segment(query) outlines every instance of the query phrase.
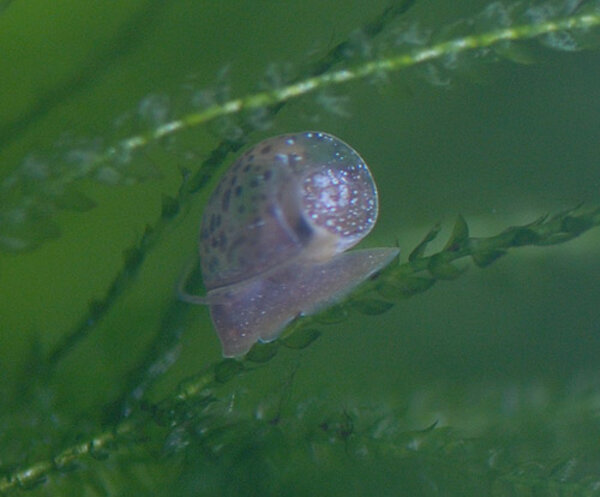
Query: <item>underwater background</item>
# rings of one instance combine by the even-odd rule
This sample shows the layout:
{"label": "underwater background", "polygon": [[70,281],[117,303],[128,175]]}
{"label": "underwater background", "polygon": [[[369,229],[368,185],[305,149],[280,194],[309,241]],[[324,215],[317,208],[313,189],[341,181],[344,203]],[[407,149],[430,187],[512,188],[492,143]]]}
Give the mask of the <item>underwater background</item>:
{"label": "underwater background", "polygon": [[[123,0],[119,2],[11,0],[0,5],[0,494],[61,495],[394,495],[600,495],[600,229],[600,84],[600,1],[501,1],[257,1]],[[269,136],[318,129],[336,135],[356,149],[368,163],[380,190],[379,223],[361,247],[399,246],[401,269],[382,274],[387,293],[375,282],[358,297],[299,324],[297,329],[243,361],[224,360],[206,308],[176,302],[175,284],[196,251],[201,210],[218,179],[243,149]],[[422,63],[414,57],[402,67],[386,66],[345,83],[317,83],[314,89],[225,115],[185,120],[236,99],[294,86],[315,76],[416,52],[474,35],[462,51],[443,48]],[[509,40],[486,43],[486,34],[526,25]],[[567,17],[590,23],[565,31],[548,24]],[[442,266],[418,265],[418,259],[441,252]],[[413,252],[437,222],[442,230],[434,240]],[[469,236],[489,240],[494,249],[479,253]],[[185,124],[157,138],[157,130],[173,121]],[[498,237],[506,228],[531,224],[512,237]]]}

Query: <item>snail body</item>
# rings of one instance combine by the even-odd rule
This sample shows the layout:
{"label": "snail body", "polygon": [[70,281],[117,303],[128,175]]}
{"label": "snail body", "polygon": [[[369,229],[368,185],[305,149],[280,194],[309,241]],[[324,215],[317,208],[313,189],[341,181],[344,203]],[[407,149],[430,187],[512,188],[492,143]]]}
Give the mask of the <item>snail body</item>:
{"label": "snail body", "polygon": [[341,297],[392,260],[399,252],[394,248],[373,249],[345,252],[368,234],[375,224],[378,212],[378,199],[376,187],[368,167],[355,150],[334,136],[320,132],[304,132],[268,138],[251,148],[235,161],[217,185],[205,208],[200,228],[199,251],[203,280],[208,294],[202,297],[181,293],[181,298],[189,302],[209,305],[213,322],[222,344],[224,357],[244,355],[255,342],[273,340],[295,316],[311,313]]}

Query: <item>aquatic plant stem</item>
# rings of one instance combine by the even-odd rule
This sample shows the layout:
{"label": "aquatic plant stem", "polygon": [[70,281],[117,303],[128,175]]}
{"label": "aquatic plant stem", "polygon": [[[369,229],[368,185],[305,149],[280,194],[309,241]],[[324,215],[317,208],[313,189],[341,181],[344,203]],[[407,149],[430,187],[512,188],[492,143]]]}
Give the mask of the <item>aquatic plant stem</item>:
{"label": "aquatic plant stem", "polygon": [[600,26],[600,14],[579,14],[570,17],[534,24],[521,25],[463,37],[415,50],[411,52],[369,61],[357,66],[328,72],[279,88],[252,94],[213,105],[200,111],[187,114],[178,119],[164,124],[150,131],[124,140],[114,147],[108,148],[105,153],[97,158],[98,162],[107,162],[124,151],[133,151],[172,134],[230,115],[263,108],[282,103],[318,90],[370,77],[375,75],[396,72],[422,63],[472,50],[491,47],[502,42],[531,39],[544,35],[570,30],[588,30]]}
{"label": "aquatic plant stem", "polygon": [[[202,373],[183,381],[176,390],[162,401],[134,411],[130,417],[120,421],[112,428],[102,431],[97,435],[67,447],[49,459],[35,462],[14,470],[0,477],[0,495],[12,490],[30,488],[43,481],[52,474],[66,471],[71,464],[86,456],[100,458],[109,454],[118,446],[118,442],[133,439],[152,423],[170,430],[182,423],[189,421],[191,411],[204,408],[217,400],[222,386],[257,367],[263,367],[275,356],[281,346],[294,350],[308,347],[319,335],[307,334],[304,342],[295,340],[292,347],[285,335],[276,341],[266,344],[257,344],[242,360],[222,359],[204,369]],[[396,298],[404,298],[428,289],[432,286],[410,287],[415,291],[411,293],[406,291],[405,283],[425,271],[430,272],[430,281],[441,279],[453,279],[463,273],[458,270],[447,269],[452,261],[471,256],[478,266],[484,267],[492,263],[511,249],[527,246],[547,246],[560,244],[578,237],[593,228],[600,226],[600,207],[584,212],[573,209],[551,216],[543,216],[528,225],[510,227],[493,236],[481,238],[470,237],[465,220],[460,215],[449,240],[442,250],[428,256],[423,255],[427,245],[439,233],[439,227],[435,227],[413,251],[404,264],[391,264],[375,279],[356,289],[341,305],[350,304],[360,312],[363,299],[382,289],[383,284],[397,290]],[[318,314],[303,318],[293,325],[295,334],[307,327],[323,326]],[[387,289],[385,298],[395,298]],[[214,420],[216,428],[220,420]]]}

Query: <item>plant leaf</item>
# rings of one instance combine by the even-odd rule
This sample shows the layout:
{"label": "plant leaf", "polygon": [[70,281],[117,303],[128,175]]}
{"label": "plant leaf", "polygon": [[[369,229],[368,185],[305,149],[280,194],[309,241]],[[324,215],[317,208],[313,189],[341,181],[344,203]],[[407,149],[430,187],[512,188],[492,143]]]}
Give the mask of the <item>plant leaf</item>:
{"label": "plant leaf", "polygon": [[438,223],[432,228],[410,254],[408,258],[409,262],[413,262],[418,259],[423,257],[423,256],[428,244],[437,237],[442,226]]}

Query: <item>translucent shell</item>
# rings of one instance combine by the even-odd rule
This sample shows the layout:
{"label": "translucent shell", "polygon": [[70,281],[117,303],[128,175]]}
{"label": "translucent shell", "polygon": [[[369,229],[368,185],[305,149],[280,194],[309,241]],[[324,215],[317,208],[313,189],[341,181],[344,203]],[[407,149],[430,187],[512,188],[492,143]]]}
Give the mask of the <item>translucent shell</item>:
{"label": "translucent shell", "polygon": [[199,250],[203,278],[207,293],[206,298],[182,294],[184,301],[209,305],[214,324],[223,346],[223,355],[228,357],[244,355],[257,340],[270,341],[297,315],[308,314],[341,297],[397,256],[397,249],[379,249],[344,252],[359,242],[374,226],[378,212],[377,190],[369,169],[357,152],[336,137],[322,132],[304,132],[275,137],[260,142],[235,161],[216,187],[205,208],[200,231]]}

